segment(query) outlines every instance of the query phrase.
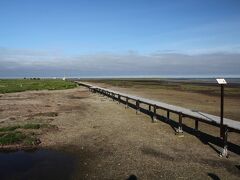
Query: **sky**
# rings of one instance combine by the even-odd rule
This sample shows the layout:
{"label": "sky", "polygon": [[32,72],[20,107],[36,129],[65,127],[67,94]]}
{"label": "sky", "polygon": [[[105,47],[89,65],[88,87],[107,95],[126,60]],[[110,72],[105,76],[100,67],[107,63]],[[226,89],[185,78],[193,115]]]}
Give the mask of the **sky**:
{"label": "sky", "polygon": [[156,0],[42,0],[0,0],[0,77],[30,77],[37,76],[41,77],[58,76],[159,76],[240,76],[240,0],[174,0],[170,1]]}

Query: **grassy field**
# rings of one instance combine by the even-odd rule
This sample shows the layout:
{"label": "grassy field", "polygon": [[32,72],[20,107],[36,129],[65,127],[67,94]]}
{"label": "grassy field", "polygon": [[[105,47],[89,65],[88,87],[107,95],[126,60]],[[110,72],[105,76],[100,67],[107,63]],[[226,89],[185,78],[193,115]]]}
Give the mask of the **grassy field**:
{"label": "grassy field", "polygon": [[37,80],[37,79],[4,79],[0,80],[0,93],[7,93],[20,92],[30,90],[57,90],[68,89],[76,87],[76,84],[72,82],[60,80],[46,79]]}
{"label": "grassy field", "polygon": [[[176,81],[168,79],[167,80],[161,79],[163,80],[157,79],[108,79],[104,79],[102,80],[87,80],[90,82],[104,83],[109,85],[121,87],[126,88],[134,88],[155,89],[160,89],[175,90],[179,91],[192,92],[206,94],[215,96],[219,96],[220,94],[220,89],[217,83],[213,83],[201,81],[196,81],[192,80],[186,81]],[[225,89],[225,95],[229,97],[240,97],[240,84],[232,83],[234,84],[229,84]]]}

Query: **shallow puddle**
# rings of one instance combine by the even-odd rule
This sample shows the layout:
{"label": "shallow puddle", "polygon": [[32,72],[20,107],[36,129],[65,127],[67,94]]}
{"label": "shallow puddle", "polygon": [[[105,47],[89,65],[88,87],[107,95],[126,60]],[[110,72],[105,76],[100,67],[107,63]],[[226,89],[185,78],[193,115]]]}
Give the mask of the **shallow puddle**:
{"label": "shallow puddle", "polygon": [[72,176],[76,162],[74,156],[66,153],[50,150],[38,150],[34,151],[28,152],[23,151],[11,152],[0,152],[0,180],[11,179],[17,179],[21,180],[34,179],[70,179]]}

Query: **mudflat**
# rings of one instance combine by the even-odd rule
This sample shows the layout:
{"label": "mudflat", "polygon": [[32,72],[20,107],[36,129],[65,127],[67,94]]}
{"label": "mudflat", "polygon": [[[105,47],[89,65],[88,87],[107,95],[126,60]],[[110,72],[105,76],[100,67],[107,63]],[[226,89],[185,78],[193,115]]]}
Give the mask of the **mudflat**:
{"label": "mudflat", "polygon": [[[125,179],[134,174],[139,179],[211,179],[217,178],[224,179],[239,179],[240,175],[240,155],[230,152],[230,158],[220,158],[211,144],[205,143],[195,136],[184,132],[184,137],[180,137],[176,136],[171,126],[163,122],[152,123],[150,117],[142,113],[136,114],[134,109],[129,108],[125,109],[123,104],[118,104],[110,99],[90,92],[85,87],[79,87],[74,89],[50,91],[45,90],[41,91],[31,91],[18,93],[4,94],[0,94],[0,117],[1,127],[17,124],[30,123],[40,123],[49,124],[56,128],[43,130],[39,129],[37,135],[42,142],[37,147],[42,148],[61,150],[74,154],[78,162],[72,175],[72,179],[82,178],[83,179]],[[218,129],[200,124],[200,129],[204,128],[213,134],[218,134]],[[230,138],[237,143],[239,143],[239,135],[233,134]],[[146,95],[148,94],[139,90],[134,93],[140,95]],[[152,95],[147,95],[154,98],[157,91],[152,91]],[[125,90],[132,93],[132,89],[119,89],[117,90]],[[170,97],[170,92],[166,92],[165,98]],[[186,119],[185,123],[192,123]],[[164,93],[159,89],[160,94]]]}

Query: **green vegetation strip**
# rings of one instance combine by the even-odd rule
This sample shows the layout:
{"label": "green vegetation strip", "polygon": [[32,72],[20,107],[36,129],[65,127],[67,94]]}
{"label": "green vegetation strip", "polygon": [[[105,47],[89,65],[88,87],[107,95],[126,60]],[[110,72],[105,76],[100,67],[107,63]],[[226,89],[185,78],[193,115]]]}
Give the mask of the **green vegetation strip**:
{"label": "green vegetation strip", "polygon": [[1,79],[0,82],[0,93],[9,93],[26,91],[31,90],[60,90],[74,88],[77,86],[75,83],[69,81],[65,81],[58,79],[54,80],[56,79]]}
{"label": "green vegetation strip", "polygon": [[38,129],[42,126],[39,124],[35,124],[29,123],[22,126],[18,125],[16,125],[8,126],[0,128],[0,132],[14,131],[15,130],[20,128],[25,129]]}
{"label": "green vegetation strip", "polygon": [[19,125],[14,125],[0,128],[0,145],[6,145],[17,144],[30,145],[34,145],[38,143],[38,140],[34,132],[29,132],[15,131],[18,130],[23,129],[27,130],[32,129],[48,128],[54,125],[44,124],[39,124],[29,123],[21,126]]}
{"label": "green vegetation strip", "polygon": [[26,135],[21,132],[8,132],[10,133],[6,133],[0,134],[0,144],[2,145],[15,144],[15,143],[23,141],[26,137]]}
{"label": "green vegetation strip", "polygon": [[21,127],[24,129],[38,129],[42,126],[39,124],[27,124]]}

